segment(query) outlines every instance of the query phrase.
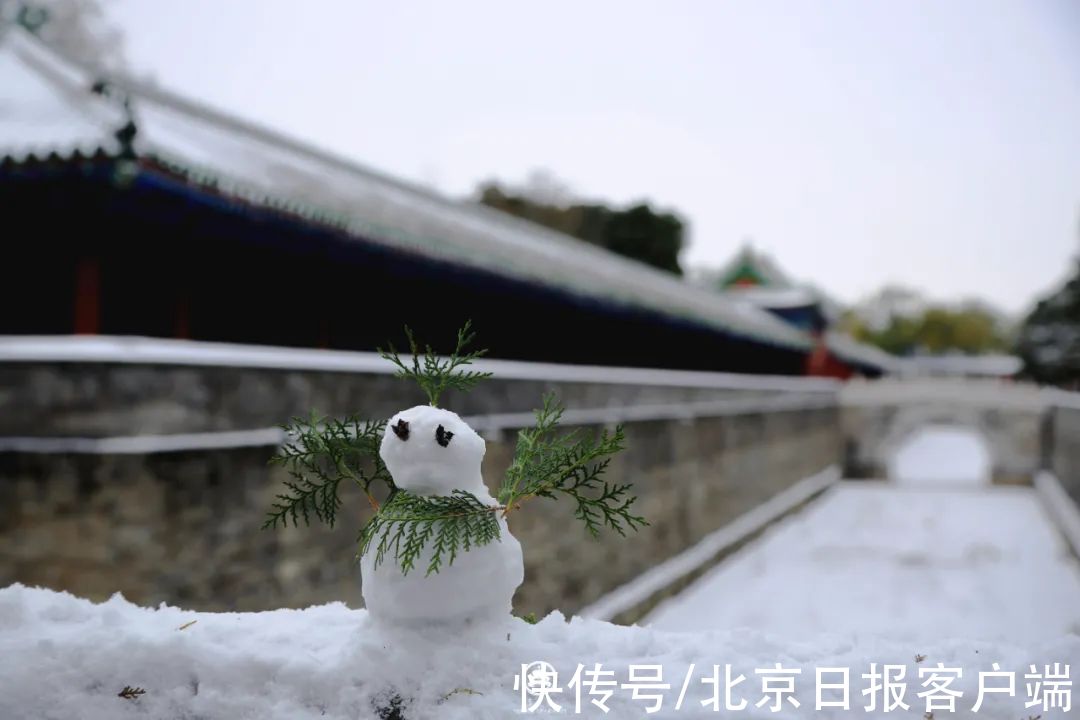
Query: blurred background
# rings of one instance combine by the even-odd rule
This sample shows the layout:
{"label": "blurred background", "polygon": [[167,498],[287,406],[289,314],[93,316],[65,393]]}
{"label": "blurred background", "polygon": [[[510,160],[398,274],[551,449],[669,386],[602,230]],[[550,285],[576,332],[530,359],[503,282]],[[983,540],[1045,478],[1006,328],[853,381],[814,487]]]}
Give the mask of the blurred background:
{"label": "blurred background", "polygon": [[[884,631],[891,617],[923,616],[917,599],[888,615],[845,611],[851,599],[806,593],[799,608],[769,605],[778,576],[867,588],[859,607],[882,606],[870,589],[942,585],[957,597],[936,615],[944,626],[969,617],[970,631],[1026,638],[1080,630],[1080,328],[1080,8],[1074,2],[553,3],[532,7],[485,2],[408,4],[82,0],[0,0],[0,195],[7,251],[0,291],[0,583],[40,584],[100,600],[119,590],[136,602],[247,610],[361,598],[352,552],[363,503],[344,529],[258,530],[282,475],[265,463],[282,439],[279,424],[310,411],[382,417],[421,400],[373,352],[410,325],[425,342],[446,350],[463,321],[472,319],[496,380],[447,404],[485,433],[489,482],[509,463],[515,433],[545,390],[556,390],[583,427],[626,423],[631,446],[611,472],[637,487],[652,527],[625,542],[564,532],[571,519],[552,506],[518,519],[529,576],[516,605],[681,627],[723,604],[729,625]],[[1037,615],[1008,597],[1017,584],[1041,586],[1046,607]],[[696,547],[698,561],[640,579]]]}

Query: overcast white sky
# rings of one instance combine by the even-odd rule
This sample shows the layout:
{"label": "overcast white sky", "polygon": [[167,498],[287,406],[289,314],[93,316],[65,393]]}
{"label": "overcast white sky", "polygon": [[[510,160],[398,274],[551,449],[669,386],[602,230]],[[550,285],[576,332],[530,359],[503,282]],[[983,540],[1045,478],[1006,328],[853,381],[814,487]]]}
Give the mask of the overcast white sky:
{"label": "overcast white sky", "polygon": [[621,202],[644,198],[679,211],[692,224],[684,266],[720,265],[749,236],[790,272],[850,302],[890,282],[904,283],[942,299],[979,295],[1014,313],[1060,281],[1080,242],[1080,2],[1057,0],[631,2],[379,2],[267,0],[189,0],[173,3],[119,0],[108,11],[125,31],[129,63],[138,74],[152,74],[162,85],[319,144],[382,170],[464,196],[486,177],[521,183],[532,169],[547,168],[583,197]]}

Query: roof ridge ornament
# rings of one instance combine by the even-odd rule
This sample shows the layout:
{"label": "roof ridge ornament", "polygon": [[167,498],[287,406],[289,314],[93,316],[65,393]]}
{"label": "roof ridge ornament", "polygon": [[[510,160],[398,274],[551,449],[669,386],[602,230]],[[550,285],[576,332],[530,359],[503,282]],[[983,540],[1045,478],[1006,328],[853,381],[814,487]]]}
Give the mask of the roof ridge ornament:
{"label": "roof ridge ornament", "polygon": [[[14,23],[35,34],[49,21],[50,15],[49,9],[38,3],[24,1],[15,3]],[[0,12],[0,25],[8,24],[4,13]]]}
{"label": "roof ridge ornament", "polygon": [[90,92],[114,102],[122,107],[125,117],[125,121],[113,134],[120,147],[119,156],[124,159],[134,159],[136,155],[134,144],[138,131],[131,104],[131,94],[104,77],[100,77],[91,84]]}

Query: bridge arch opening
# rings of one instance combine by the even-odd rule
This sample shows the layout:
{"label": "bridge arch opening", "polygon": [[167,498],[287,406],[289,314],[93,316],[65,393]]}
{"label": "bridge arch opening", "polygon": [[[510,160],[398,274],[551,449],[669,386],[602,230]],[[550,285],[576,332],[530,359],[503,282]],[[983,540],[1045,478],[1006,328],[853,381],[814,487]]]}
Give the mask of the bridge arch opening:
{"label": "bridge arch opening", "polygon": [[985,434],[975,427],[957,424],[931,423],[916,428],[906,435],[893,451],[887,461],[887,475],[890,480],[903,484],[950,484],[981,485],[990,483],[994,465],[992,447]]}

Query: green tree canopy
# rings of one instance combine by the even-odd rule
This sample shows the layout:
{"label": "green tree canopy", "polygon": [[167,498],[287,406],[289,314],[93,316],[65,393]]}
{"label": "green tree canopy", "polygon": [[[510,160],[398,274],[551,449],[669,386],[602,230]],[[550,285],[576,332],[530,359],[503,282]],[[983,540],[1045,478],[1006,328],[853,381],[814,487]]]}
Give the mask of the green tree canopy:
{"label": "green tree canopy", "polygon": [[1080,386],[1080,264],[1078,264],[1069,280],[1056,292],[1040,301],[1024,321],[1019,330],[1016,351],[1024,362],[1024,373],[1036,381],[1074,388]]}
{"label": "green tree canopy", "polygon": [[858,339],[898,355],[908,355],[920,352],[934,354],[957,352],[968,354],[982,354],[1007,351],[1010,345],[1008,336],[999,319],[993,313],[973,305],[956,309],[942,306],[931,306],[918,316],[893,315],[884,328],[871,328],[851,314],[845,320],[846,329]]}
{"label": "green tree canopy", "polygon": [[684,242],[685,223],[674,214],[655,210],[645,203],[622,209],[596,204],[563,203],[556,192],[538,198],[533,193],[508,191],[498,183],[489,182],[479,186],[478,193],[480,203],[547,227],[677,275],[684,273],[678,261]]}

